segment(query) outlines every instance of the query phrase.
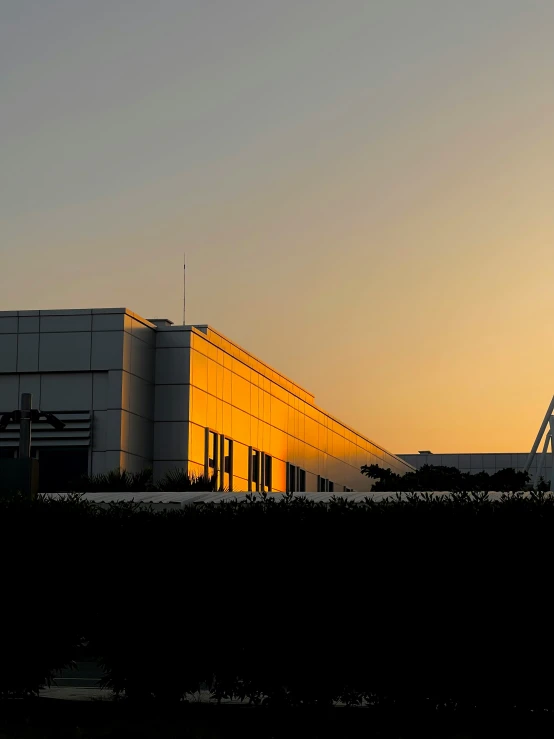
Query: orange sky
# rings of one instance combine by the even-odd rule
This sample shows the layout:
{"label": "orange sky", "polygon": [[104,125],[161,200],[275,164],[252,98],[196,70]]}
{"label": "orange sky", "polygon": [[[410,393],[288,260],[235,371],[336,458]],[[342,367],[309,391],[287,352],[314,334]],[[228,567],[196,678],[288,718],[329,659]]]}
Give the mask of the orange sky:
{"label": "orange sky", "polygon": [[0,224],[0,309],[125,306],[145,316],[181,320],[182,252],[188,255],[188,322],[207,322],[314,393],[318,404],[394,452],[528,451],[554,389],[554,346],[550,338],[552,278],[554,273],[553,2],[537,0],[432,1],[236,0],[194,1],[100,0],[96,3],[22,0],[0,7]]}

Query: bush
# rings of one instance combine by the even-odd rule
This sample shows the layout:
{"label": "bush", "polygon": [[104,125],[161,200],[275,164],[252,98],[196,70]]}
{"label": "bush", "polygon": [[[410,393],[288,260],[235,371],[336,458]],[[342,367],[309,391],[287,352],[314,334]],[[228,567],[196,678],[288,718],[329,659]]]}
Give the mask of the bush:
{"label": "bush", "polygon": [[337,497],[327,505],[292,496],[250,496],[224,503],[191,505],[177,511],[155,512],[128,502],[102,508],[80,500],[0,500],[0,544],[8,576],[3,582],[4,626],[0,634],[0,654],[9,656],[0,663],[0,688],[5,694],[35,691],[56,666],[67,662],[82,636],[105,667],[107,684],[132,698],[176,701],[206,684],[217,698],[228,696],[277,705],[327,705],[337,700],[399,710],[492,705],[554,709],[554,679],[549,666],[554,657],[554,638],[544,616],[548,612],[554,514],[554,497],[550,493],[508,494],[493,502],[485,493],[461,493],[444,496],[409,494],[400,499],[356,503]]}
{"label": "bush", "polygon": [[[377,480],[372,487],[372,491],[379,492],[435,492],[439,491],[462,492],[477,492],[481,491],[493,492],[513,492],[525,490],[529,485],[530,478],[528,473],[510,468],[500,470],[491,475],[485,472],[481,472],[474,474],[461,472],[458,468],[442,466],[424,465],[418,470],[401,475],[394,473],[388,468],[382,468],[376,464],[361,466],[361,472],[368,477]],[[540,490],[545,490],[544,480],[540,486]]]}
{"label": "bush", "polygon": [[197,492],[208,491],[213,491],[217,489],[215,476],[210,478],[190,474],[181,469],[169,470],[158,483],[153,482],[152,470],[148,469],[135,473],[117,469],[107,473],[88,476],[84,476],[73,486],[75,492],[149,492],[153,491],[184,492],[193,491]]}

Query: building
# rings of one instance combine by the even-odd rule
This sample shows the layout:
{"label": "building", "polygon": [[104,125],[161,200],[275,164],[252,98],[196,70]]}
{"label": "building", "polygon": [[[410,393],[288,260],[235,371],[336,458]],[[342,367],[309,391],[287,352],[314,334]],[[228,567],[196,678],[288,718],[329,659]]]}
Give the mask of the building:
{"label": "building", "polygon": [[[519,453],[482,453],[460,454],[435,454],[428,451],[415,454],[401,454],[397,456],[417,469],[426,464],[430,465],[456,467],[462,472],[468,472],[472,474],[483,472],[491,474],[507,468],[512,468],[518,471],[523,471],[529,456],[529,452]],[[541,475],[546,480],[551,480],[552,462],[552,453],[547,453]],[[538,453],[532,461],[529,472],[532,481],[536,481],[538,471],[541,461],[540,455]]]}
{"label": "building", "polygon": [[[321,492],[369,491],[373,482],[359,472],[362,465],[375,463],[401,474],[412,469],[410,465],[316,406],[313,395],[208,326],[175,326],[166,319],[147,320],[124,308],[110,309],[0,312],[0,414],[18,408],[21,392],[33,393],[33,406],[52,412],[67,424],[62,432],[40,422],[33,425],[32,454],[40,459],[41,489],[54,489],[82,474],[100,473],[119,468],[135,472],[151,466],[157,479],[176,467],[194,474],[216,474],[220,485],[231,491]],[[17,455],[18,428],[13,424],[0,434],[0,456],[8,457]]]}

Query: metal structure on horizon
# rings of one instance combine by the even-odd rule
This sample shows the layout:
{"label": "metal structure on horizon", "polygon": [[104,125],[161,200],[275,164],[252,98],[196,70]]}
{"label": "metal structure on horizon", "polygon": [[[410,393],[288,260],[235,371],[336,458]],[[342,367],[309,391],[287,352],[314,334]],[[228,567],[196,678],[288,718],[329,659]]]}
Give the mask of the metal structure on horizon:
{"label": "metal structure on horizon", "polygon": [[[546,457],[550,447],[551,454],[554,450],[554,444],[553,440],[554,430],[554,396],[553,396],[540,427],[525,466],[525,472],[529,472],[542,439],[544,439],[542,450],[540,453],[540,459],[537,474],[533,484],[534,488],[538,484],[546,464]],[[554,490],[554,466],[553,464],[550,475],[550,489]]]}

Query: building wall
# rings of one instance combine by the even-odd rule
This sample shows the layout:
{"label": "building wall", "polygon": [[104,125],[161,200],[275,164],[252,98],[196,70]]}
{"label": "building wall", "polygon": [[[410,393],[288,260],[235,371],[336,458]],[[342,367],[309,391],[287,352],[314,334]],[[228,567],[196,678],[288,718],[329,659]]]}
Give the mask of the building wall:
{"label": "building wall", "polygon": [[155,480],[161,478],[168,470],[188,468],[189,420],[190,399],[191,329],[183,327],[159,328],[156,335],[154,423],[153,452],[153,468]]}
{"label": "building wall", "polygon": [[[52,412],[86,412],[90,415],[89,471],[95,473],[121,467],[134,471],[152,465],[152,439],[153,433],[155,326],[124,309],[37,311],[0,312],[0,412],[10,411],[19,407],[20,394],[27,391],[33,393],[33,406]],[[42,433],[48,443],[64,444],[63,432],[56,438],[47,430],[42,431],[35,425],[35,437]],[[8,435],[0,437],[0,445],[5,447],[13,444]],[[67,431],[67,444],[73,439]]]}
{"label": "building wall", "polygon": [[200,475],[206,471],[207,445],[206,428],[232,440],[232,480],[227,475],[223,484],[235,491],[246,491],[253,488],[249,467],[252,448],[272,457],[272,491],[287,491],[287,463],[304,470],[306,475],[306,491],[318,491],[318,477],[334,482],[335,492],[343,492],[345,487],[356,490],[370,490],[372,482],[360,473],[361,465],[376,463],[402,473],[410,469],[407,465],[377,445],[358,434],[317,407],[311,394],[241,349],[213,329],[206,328],[189,332],[190,346],[180,351],[190,353],[190,390],[187,401],[185,392],[180,408],[188,402],[190,419],[188,426],[188,469]]}
{"label": "building wall", "polygon": [[[88,472],[101,473],[120,467],[134,472],[153,465],[155,478],[176,467],[198,474],[210,473],[209,459],[228,457],[228,471],[221,467],[222,485],[238,492],[257,487],[285,492],[293,465],[296,470],[296,490],[314,491],[335,484],[335,492],[370,489],[371,481],[359,472],[361,465],[376,463],[401,473],[411,469],[409,465],[316,407],[313,395],[207,326],[173,326],[164,321],[148,321],[125,309],[0,312],[0,413],[17,409],[21,392],[33,392],[33,406],[63,415],[68,429],[55,433],[43,424],[34,424],[33,437],[38,444],[88,448]],[[256,480],[252,461],[258,451],[260,459],[271,460],[272,480]],[[0,449],[17,449],[18,429],[15,425],[0,436]],[[219,448],[208,454],[208,447],[217,434]]]}
{"label": "building wall", "polygon": [[[417,469],[426,464],[440,466],[447,466],[456,467],[463,472],[475,473],[484,471],[491,474],[506,468],[511,468],[523,471],[530,453],[503,453],[443,454],[417,454],[397,455]],[[541,476],[549,480],[552,467],[552,455],[548,453],[546,459],[546,465]],[[540,462],[540,455],[536,454],[530,469],[531,478],[535,479]]]}

